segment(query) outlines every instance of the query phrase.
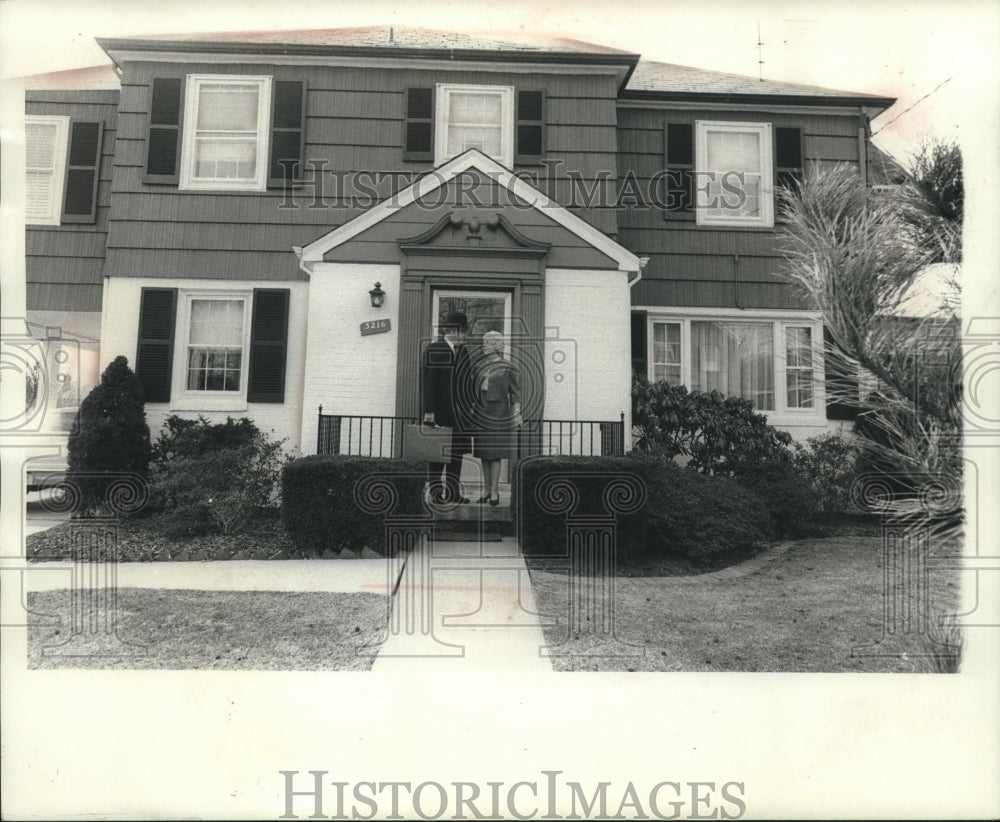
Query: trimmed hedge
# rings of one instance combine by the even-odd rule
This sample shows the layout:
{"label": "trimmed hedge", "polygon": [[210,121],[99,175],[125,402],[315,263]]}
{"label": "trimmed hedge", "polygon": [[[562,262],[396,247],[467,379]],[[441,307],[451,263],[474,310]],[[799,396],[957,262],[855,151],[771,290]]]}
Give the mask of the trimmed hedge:
{"label": "trimmed hedge", "polygon": [[382,556],[386,555],[385,532],[386,514],[371,513],[363,509],[355,497],[355,487],[359,480],[372,474],[399,474],[389,481],[398,502],[391,512],[392,516],[423,515],[422,495],[426,471],[426,463],[379,458],[317,455],[300,458],[285,464],[282,476],[282,518],[286,531],[299,551],[323,554],[339,554],[346,549],[359,554],[366,548]]}
{"label": "trimmed hedge", "polygon": [[715,554],[751,549],[770,539],[774,532],[767,508],[759,497],[728,477],[705,475],[680,466],[662,455],[635,453],[622,457],[540,457],[523,460],[517,467],[513,492],[515,514],[522,550],[528,556],[566,556],[566,514],[550,514],[540,506],[534,494],[538,484],[546,474],[568,472],[583,475],[573,480],[581,495],[576,514],[604,515],[606,511],[600,495],[607,481],[597,474],[609,472],[634,474],[646,487],[646,504],[636,512],[619,516],[617,522],[617,558],[625,563],[649,556],[678,555],[697,560]]}

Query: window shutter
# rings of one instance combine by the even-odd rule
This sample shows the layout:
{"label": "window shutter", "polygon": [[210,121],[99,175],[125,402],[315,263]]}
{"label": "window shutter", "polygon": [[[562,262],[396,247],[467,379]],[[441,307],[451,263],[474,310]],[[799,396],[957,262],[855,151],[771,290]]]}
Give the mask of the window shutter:
{"label": "window shutter", "polygon": [[405,101],[406,111],[404,161],[433,161],[434,92],[434,88],[410,88],[406,90]]}
{"label": "window shutter", "polygon": [[682,214],[692,214],[694,210],[694,142],[693,125],[689,123],[667,123],[664,127],[664,160],[667,173],[664,201],[667,207],[664,213],[665,218]]}
{"label": "window shutter", "polygon": [[100,162],[103,122],[72,122],[71,127],[64,201],[62,215],[62,223],[91,223],[95,222],[97,189]]}
{"label": "window shutter", "polygon": [[647,335],[647,311],[632,311],[631,316],[631,361],[633,371],[643,376],[648,376]]}
{"label": "window shutter", "polygon": [[825,377],[827,398],[826,415],[827,420],[852,421],[858,419],[860,411],[860,387],[858,373],[846,373],[843,359],[835,354],[836,347],[828,330],[824,326],[825,366]]}
{"label": "window shutter", "polygon": [[143,288],[141,296],[137,353],[135,373],[143,389],[145,402],[166,402],[170,401],[177,294],[177,289]]}
{"label": "window shutter", "polygon": [[153,79],[147,145],[147,156],[144,183],[177,184],[179,179],[179,156],[183,106],[184,86],[184,78],[159,78]]}
{"label": "window shutter", "polygon": [[268,187],[282,187],[288,182],[302,180],[302,165],[304,161],[305,107],[305,97],[306,85],[301,81],[275,81],[273,85],[272,104],[271,150],[268,180]]}
{"label": "window shutter", "polygon": [[516,93],[516,129],[515,164],[534,164],[540,162],[545,152],[545,94],[543,90],[524,90],[518,89]]}
{"label": "window shutter", "polygon": [[[802,129],[797,127],[776,127],[774,131],[776,185],[793,189],[801,181],[803,168],[802,145]],[[776,205],[780,205],[780,200],[776,197]]]}
{"label": "window shutter", "polygon": [[254,289],[251,334],[248,391],[248,402],[271,403],[283,403],[284,399],[289,302],[290,293],[289,289]]}

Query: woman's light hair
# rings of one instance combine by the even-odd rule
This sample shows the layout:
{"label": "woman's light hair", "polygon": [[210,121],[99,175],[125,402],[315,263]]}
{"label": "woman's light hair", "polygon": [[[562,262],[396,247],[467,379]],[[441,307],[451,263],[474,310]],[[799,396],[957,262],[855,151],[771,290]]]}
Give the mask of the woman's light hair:
{"label": "woman's light hair", "polygon": [[491,330],[484,333],[482,339],[484,345],[487,341],[498,342],[502,345],[504,339],[503,334],[497,331]]}

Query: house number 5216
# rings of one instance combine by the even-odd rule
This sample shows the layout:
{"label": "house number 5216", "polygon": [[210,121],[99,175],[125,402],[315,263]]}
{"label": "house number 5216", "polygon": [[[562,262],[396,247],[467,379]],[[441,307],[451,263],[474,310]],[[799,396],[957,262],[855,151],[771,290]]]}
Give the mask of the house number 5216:
{"label": "house number 5216", "polygon": [[361,322],[360,329],[361,336],[390,332],[391,326],[389,319],[381,319],[379,320]]}

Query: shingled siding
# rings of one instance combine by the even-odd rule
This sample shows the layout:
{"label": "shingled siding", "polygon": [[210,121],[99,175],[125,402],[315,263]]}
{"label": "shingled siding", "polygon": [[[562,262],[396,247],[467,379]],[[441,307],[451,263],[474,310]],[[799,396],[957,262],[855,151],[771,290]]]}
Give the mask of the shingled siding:
{"label": "shingled siding", "polygon": [[[665,218],[662,209],[631,206],[618,211],[619,242],[638,255],[650,257],[641,281],[632,289],[633,305],[796,309],[810,307],[780,275],[781,258],[777,240],[780,216],[774,229],[710,228],[696,225],[693,216]],[[755,111],[681,110],[647,110],[622,107],[619,111],[619,168],[622,181],[630,169],[642,191],[647,191],[651,177],[664,168],[664,124],[669,123],[692,123],[697,120],[769,122],[775,127],[801,127],[803,135],[803,159],[805,163],[858,163],[858,117],[815,114],[774,114]]]}
{"label": "shingled siding", "polygon": [[[113,190],[115,198],[108,241],[108,273],[112,276],[185,276],[251,279],[304,279],[290,248],[305,245],[350,220],[432,168],[432,164],[403,160],[405,89],[452,82],[546,90],[546,158],[550,166],[517,166],[518,171],[535,172],[538,186],[549,195],[568,198],[573,174],[587,187],[603,176],[613,190],[616,172],[615,81],[612,75],[563,75],[371,68],[302,66],[133,63],[126,66],[121,95]],[[291,197],[283,191],[237,192],[180,191],[177,186],[145,184],[146,134],[153,77],[180,76],[190,73],[270,75],[276,80],[303,80],[306,84],[305,157],[316,164],[325,163],[322,191],[310,184],[297,189]],[[612,237],[617,230],[614,210],[579,208],[574,211]],[[351,172],[372,172],[371,176],[359,181]]]}
{"label": "shingled siding", "polygon": [[112,165],[115,141],[116,115],[119,93],[114,90],[67,91],[31,90],[26,93],[25,114],[69,116],[76,122],[102,122],[104,129],[98,179],[96,215],[94,223],[67,223],[56,226],[27,225],[26,230],[26,310],[100,312],[102,299],[102,279],[111,195]]}

